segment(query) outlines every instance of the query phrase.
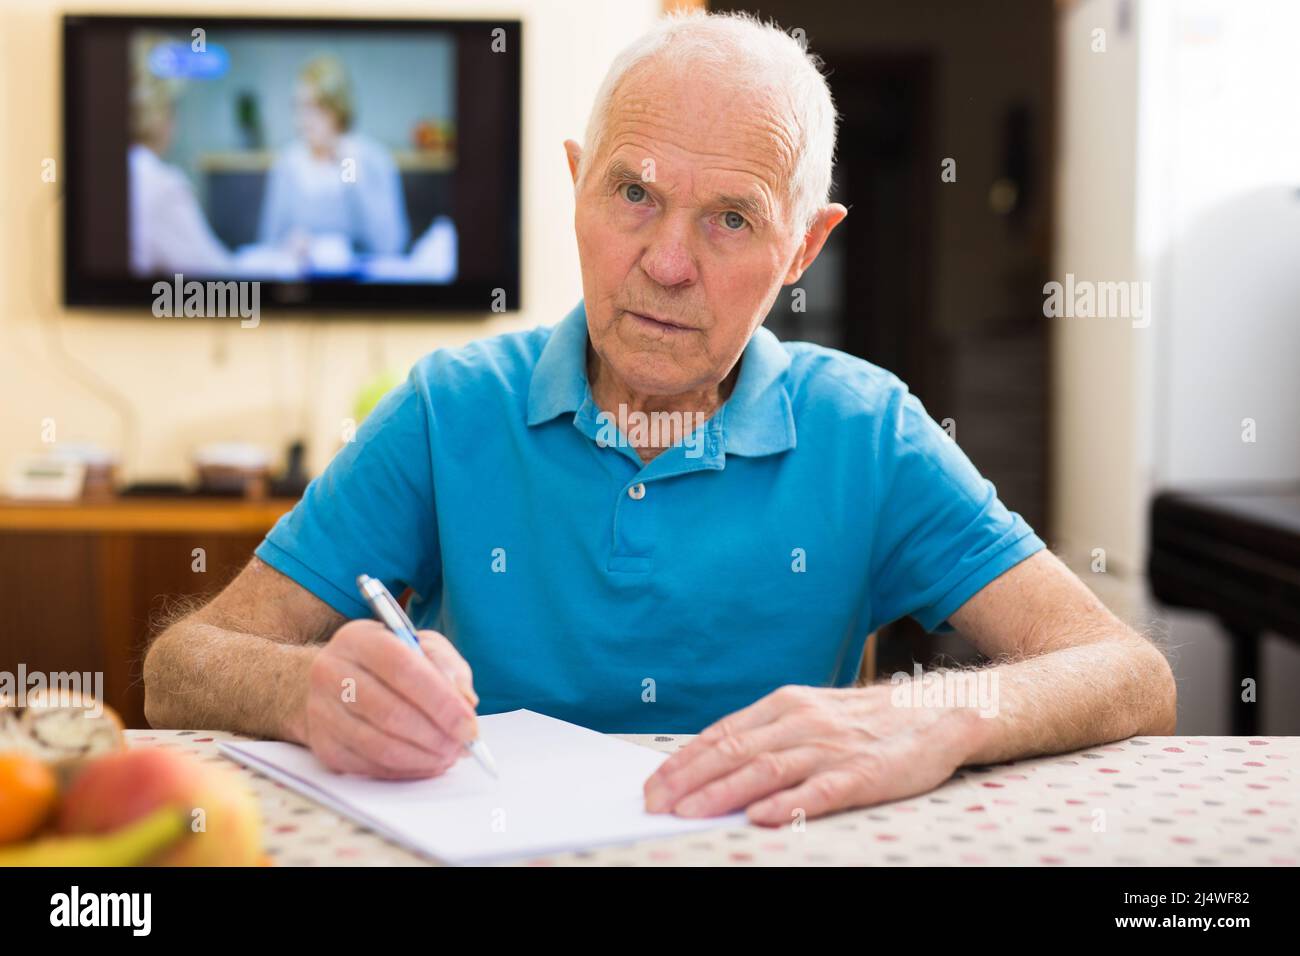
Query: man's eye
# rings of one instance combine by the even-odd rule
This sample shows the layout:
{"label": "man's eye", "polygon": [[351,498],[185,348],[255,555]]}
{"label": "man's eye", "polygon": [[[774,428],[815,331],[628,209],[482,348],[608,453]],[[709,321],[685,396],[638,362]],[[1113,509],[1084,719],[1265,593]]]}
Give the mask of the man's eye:
{"label": "man's eye", "polygon": [[734,211],[729,211],[723,214],[724,225],[730,230],[737,231],[743,228],[748,223],[743,215]]}
{"label": "man's eye", "polygon": [[635,204],[639,204],[647,197],[647,193],[644,187],[637,183],[628,183],[623,186],[623,194],[625,199]]}

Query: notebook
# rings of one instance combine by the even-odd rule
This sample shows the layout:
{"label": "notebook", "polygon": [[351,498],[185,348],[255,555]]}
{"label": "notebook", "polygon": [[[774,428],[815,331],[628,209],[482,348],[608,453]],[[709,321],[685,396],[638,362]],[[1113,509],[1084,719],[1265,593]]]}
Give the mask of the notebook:
{"label": "notebook", "polygon": [[495,779],[467,754],[442,776],[419,781],[387,781],[328,771],[307,748],[284,742],[224,742],[219,745],[226,755],[418,853],[450,864],[483,864],[745,824],[743,812],[701,820],[645,812],[642,786],[646,778],[668,757],[664,753],[526,710],[479,717],[480,734],[495,758],[500,776]]}

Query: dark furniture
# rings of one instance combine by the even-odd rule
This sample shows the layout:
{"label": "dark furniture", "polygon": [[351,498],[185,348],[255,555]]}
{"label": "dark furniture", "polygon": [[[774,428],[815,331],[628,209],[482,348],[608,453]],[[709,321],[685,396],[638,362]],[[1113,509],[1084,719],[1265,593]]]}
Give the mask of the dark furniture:
{"label": "dark furniture", "polygon": [[1264,675],[1260,673],[1259,638],[1267,630],[1300,641],[1300,484],[1193,492],[1163,492],[1152,503],[1149,578],[1154,597],[1167,605],[1207,611],[1216,615],[1231,638],[1233,687],[1232,734],[1251,735],[1258,733],[1257,703],[1241,701],[1241,680],[1254,678],[1257,695],[1263,691]]}
{"label": "dark furniture", "polygon": [[0,499],[0,669],[16,672],[21,663],[28,673],[102,672],[105,701],[119,711],[127,727],[146,728],[141,665],[152,620],[190,601],[208,598],[234,577],[277,518],[294,505],[294,500],[180,499],[119,498],[100,503],[41,504]]}

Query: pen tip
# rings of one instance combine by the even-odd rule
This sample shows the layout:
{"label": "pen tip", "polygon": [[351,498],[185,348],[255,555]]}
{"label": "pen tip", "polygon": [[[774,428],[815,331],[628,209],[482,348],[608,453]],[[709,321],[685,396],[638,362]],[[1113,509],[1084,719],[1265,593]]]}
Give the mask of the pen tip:
{"label": "pen tip", "polygon": [[476,740],[471,745],[471,749],[481,766],[491,774],[495,778],[500,778],[495,761],[491,754],[488,750],[486,744],[481,740]]}

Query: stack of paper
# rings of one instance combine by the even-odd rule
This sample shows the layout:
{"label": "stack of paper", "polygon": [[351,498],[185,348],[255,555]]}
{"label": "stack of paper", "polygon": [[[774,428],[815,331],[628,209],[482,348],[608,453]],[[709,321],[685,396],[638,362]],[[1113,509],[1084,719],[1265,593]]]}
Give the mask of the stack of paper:
{"label": "stack of paper", "polygon": [[696,821],[645,812],[642,786],[647,777],[667,758],[663,753],[525,710],[479,717],[480,733],[496,760],[500,776],[495,779],[467,754],[441,777],[417,781],[385,781],[328,771],[307,748],[280,742],[237,742],[220,744],[227,755],[415,851],[448,863],[469,864],[528,857],[744,823],[743,813]]}

